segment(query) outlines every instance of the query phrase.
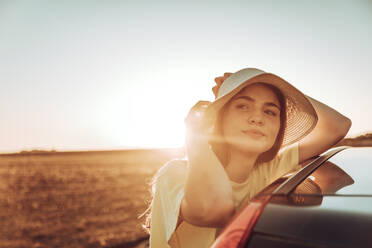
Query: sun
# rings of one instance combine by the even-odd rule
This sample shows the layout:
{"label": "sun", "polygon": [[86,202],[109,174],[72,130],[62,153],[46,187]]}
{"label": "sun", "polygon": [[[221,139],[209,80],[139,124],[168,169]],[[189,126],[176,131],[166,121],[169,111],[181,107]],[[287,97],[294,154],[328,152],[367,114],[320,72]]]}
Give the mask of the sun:
{"label": "sun", "polygon": [[152,131],[141,134],[141,138],[139,140],[140,144],[145,147],[158,148],[167,148],[180,147],[184,145],[185,130],[183,125],[166,125],[166,126],[161,123],[155,122],[152,127],[155,132]]}
{"label": "sun", "polygon": [[125,147],[148,148],[176,148],[184,146],[185,136],[185,130],[183,112],[175,114],[168,110],[170,113],[165,113],[161,111],[144,111],[145,114],[137,114],[132,116],[133,118],[129,119],[123,115],[121,119],[117,121],[125,128],[106,129],[111,137],[114,137],[115,142],[121,146]]}

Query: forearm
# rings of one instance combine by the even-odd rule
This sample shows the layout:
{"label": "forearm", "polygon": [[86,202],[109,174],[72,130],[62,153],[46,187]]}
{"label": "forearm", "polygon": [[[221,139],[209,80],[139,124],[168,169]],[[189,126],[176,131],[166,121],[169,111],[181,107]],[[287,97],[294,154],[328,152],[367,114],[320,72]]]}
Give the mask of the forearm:
{"label": "forearm", "polygon": [[207,225],[216,225],[229,219],[233,213],[234,209],[232,189],[230,182],[224,168],[216,156],[210,148],[208,142],[195,138],[197,139],[188,140],[188,151],[189,171],[186,182],[184,200],[183,205],[188,207],[184,211],[185,218],[196,219],[198,223],[193,223],[191,224]]}
{"label": "forearm", "polygon": [[302,162],[314,156],[316,156],[322,153],[330,148],[342,139],[347,133],[351,126],[351,120],[334,109],[308,96],[307,97],[312,104],[318,116],[318,121],[314,129],[305,137],[299,142],[299,161]]}
{"label": "forearm", "polygon": [[307,97],[310,101],[314,107],[316,111],[318,116],[318,120],[317,127],[320,127],[329,132],[333,132],[331,133],[334,134],[334,141],[336,142],[343,138],[347,133],[351,126],[351,120],[334,109],[308,96]]}

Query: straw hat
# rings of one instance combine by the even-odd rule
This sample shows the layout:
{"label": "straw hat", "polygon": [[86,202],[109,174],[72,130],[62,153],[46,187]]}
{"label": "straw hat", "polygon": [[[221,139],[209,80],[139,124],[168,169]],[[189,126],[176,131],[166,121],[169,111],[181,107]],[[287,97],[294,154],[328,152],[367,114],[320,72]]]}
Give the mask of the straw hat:
{"label": "straw hat", "polygon": [[278,76],[255,68],[245,68],[234,73],[223,82],[218,90],[215,101],[210,104],[206,110],[205,114],[210,118],[215,120],[219,111],[231,98],[245,87],[254,83],[265,83],[270,84],[278,88],[283,94],[285,98],[287,114],[286,126],[284,132],[283,146],[289,145],[299,140],[308,134],[316,125],[318,118],[315,109],[305,95],[293,86]]}

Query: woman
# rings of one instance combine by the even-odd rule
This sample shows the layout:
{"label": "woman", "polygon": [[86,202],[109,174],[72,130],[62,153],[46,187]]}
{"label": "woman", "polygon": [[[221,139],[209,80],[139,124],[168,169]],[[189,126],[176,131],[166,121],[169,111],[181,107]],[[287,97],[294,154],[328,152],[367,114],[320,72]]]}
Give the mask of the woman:
{"label": "woman", "polygon": [[188,132],[186,141],[187,153],[187,160],[174,160],[169,162],[160,169],[156,175],[151,215],[150,247],[209,247],[216,238],[217,228],[224,227],[238,208],[265,187],[290,170],[299,169],[300,163],[325,151],[344,137],[351,126],[351,121],[333,109],[303,94],[287,82],[276,75],[252,68],[247,68],[234,73],[228,73],[215,79],[217,86],[213,89],[217,99],[212,103],[201,102],[192,108],[187,119]]}

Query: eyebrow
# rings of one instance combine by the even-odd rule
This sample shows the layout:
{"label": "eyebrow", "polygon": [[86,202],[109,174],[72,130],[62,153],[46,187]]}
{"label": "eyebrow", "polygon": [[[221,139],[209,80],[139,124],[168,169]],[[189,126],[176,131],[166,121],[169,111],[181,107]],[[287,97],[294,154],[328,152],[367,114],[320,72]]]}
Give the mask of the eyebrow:
{"label": "eyebrow", "polygon": [[[232,100],[242,99],[252,102],[256,102],[254,101],[256,100],[248,96],[240,96]],[[270,106],[278,108],[280,111],[280,107],[276,104],[272,102],[265,102],[264,105],[266,106]]]}

